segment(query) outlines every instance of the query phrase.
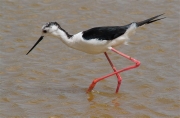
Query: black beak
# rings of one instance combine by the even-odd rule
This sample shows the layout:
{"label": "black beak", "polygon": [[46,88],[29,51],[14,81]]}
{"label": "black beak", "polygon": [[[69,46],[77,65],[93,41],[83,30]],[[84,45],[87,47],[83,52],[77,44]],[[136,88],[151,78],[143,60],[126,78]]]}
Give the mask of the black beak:
{"label": "black beak", "polygon": [[43,38],[45,36],[41,36],[39,39],[29,51],[26,55],[28,55],[35,47]]}

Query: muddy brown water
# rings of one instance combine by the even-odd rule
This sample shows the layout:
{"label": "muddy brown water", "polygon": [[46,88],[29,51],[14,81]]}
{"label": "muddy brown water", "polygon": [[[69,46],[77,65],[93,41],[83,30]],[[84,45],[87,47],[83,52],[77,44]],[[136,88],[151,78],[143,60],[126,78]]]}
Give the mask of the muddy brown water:
{"label": "muddy brown water", "polygon": [[[180,59],[179,61],[180,53],[180,17],[179,0],[94,0],[38,0],[1,0],[0,5],[0,118],[14,117],[18,118],[23,117],[45,118],[72,117],[88,117],[92,118],[99,117],[113,118],[118,117],[146,118],[151,117],[180,117]],[[58,39],[47,37],[28,55],[25,55],[41,35],[41,28],[44,23],[51,21],[56,21],[71,34],[96,26],[119,25],[124,25],[134,21],[140,21],[153,16],[157,15],[165,12],[166,19],[160,21],[138,29],[135,35],[132,37],[128,46],[123,45],[117,47],[117,49],[141,61],[141,66],[135,69],[122,73],[121,75],[123,79],[119,93],[115,94],[117,82],[116,76],[111,77],[98,83],[92,93],[86,94],[86,91],[93,79],[100,77],[113,71],[112,70],[103,54],[93,55],[86,54],[67,47]],[[111,52],[108,53],[118,69],[125,67],[133,63]]]}

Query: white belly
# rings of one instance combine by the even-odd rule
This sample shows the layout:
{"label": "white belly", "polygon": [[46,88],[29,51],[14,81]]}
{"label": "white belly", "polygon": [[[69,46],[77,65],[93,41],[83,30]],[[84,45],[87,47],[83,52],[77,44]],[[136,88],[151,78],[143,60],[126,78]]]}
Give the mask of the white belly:
{"label": "white belly", "polygon": [[81,39],[77,40],[76,40],[72,46],[72,48],[82,51],[86,53],[93,54],[97,54],[105,52],[109,49],[108,48],[109,41],[103,40],[105,41],[100,41],[96,39],[87,40]]}

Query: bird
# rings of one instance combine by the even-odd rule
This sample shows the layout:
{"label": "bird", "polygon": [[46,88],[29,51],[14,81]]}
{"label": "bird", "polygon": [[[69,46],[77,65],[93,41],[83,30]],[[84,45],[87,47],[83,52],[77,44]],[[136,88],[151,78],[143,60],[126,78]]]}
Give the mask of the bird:
{"label": "bird", "polygon": [[[62,28],[59,23],[55,22],[49,22],[42,26],[42,31],[41,29],[42,34],[38,40],[28,52],[26,55],[28,55],[45,36],[51,36],[58,38],[65,44],[69,47],[89,54],[97,54],[104,53],[104,54],[108,61],[114,72],[111,73],[99,78],[94,79],[87,90],[87,92],[91,92],[94,88],[97,83],[102,80],[111,76],[116,75],[117,77],[117,84],[116,91],[114,92],[118,93],[121,84],[122,78],[120,75],[120,73],[128,70],[136,68],[140,66],[140,61],[137,60],[115,49],[115,47],[116,47],[123,44],[128,44],[128,43],[130,39],[129,37],[134,34],[137,28],[147,24],[151,24],[152,23],[160,20],[165,18],[167,17],[159,17],[165,14],[163,13],[164,14],[157,15],[148,19],[138,22],[133,22],[126,25],[120,26],[108,26],[96,27],[88,29],[89,30],[82,31],[76,34],[72,35]],[[109,50],[135,63],[134,65],[118,70],[114,65],[106,52]]]}

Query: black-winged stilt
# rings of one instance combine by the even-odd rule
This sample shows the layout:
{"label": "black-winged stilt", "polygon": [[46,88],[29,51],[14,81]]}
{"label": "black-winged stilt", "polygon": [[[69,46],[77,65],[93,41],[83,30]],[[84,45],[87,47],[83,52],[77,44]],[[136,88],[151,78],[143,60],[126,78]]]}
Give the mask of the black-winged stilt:
{"label": "black-winged stilt", "polygon": [[[28,55],[43,38],[45,36],[54,36],[60,38],[62,42],[66,44],[68,46],[77,50],[83,51],[83,52],[91,54],[95,54],[104,53],[112,68],[114,72],[100,78],[95,79],[89,87],[88,91],[86,92],[90,92],[93,89],[97,82],[113,75],[116,75],[118,80],[117,88],[116,89],[116,93],[118,92],[121,82],[122,79],[119,73],[138,67],[140,65],[140,61],[137,60],[113,48],[121,44],[125,44],[128,43],[130,35],[135,33],[136,28],[146,24],[149,24],[154,22],[165,18],[166,17],[160,18],[157,17],[164,15],[162,14],[155,16],[146,20],[139,22],[134,22],[127,25],[121,26],[111,26],[97,27],[86,30],[73,35],[71,35],[62,28],[61,27],[57,22],[50,22],[43,25],[42,30],[42,35],[39,39],[29,51],[26,55]],[[134,62],[136,64],[135,65],[127,67],[123,69],[119,70],[117,70],[111,61],[106,52],[106,51],[110,50]]]}

